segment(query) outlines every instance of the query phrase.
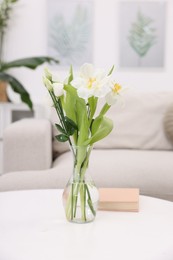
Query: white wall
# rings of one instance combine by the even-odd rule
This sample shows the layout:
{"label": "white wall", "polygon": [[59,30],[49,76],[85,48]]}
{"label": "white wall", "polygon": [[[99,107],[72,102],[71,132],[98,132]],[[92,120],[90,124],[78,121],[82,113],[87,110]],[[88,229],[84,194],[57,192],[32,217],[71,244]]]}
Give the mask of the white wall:
{"label": "white wall", "polygon": [[[173,89],[173,33],[172,29],[173,19],[173,0],[168,0],[167,3],[166,38],[165,59],[165,67],[162,69],[138,70],[134,69],[124,70],[118,68],[118,35],[119,21],[118,10],[119,0],[93,0],[94,6],[94,44],[93,49],[94,57],[94,62],[97,66],[109,69],[114,63],[117,70],[116,75],[117,80],[124,86],[133,87],[142,90],[162,90]],[[5,58],[9,60],[38,55],[46,55],[47,33],[46,12],[48,0],[20,0],[15,9],[10,25],[10,29],[7,36],[5,47]],[[35,72],[25,69],[17,69],[12,71],[23,83],[31,94],[33,100],[36,103],[41,103],[46,92],[42,84],[42,75],[43,67],[39,67]],[[13,100],[17,100],[13,93],[10,95]],[[62,75],[67,73],[61,71]],[[120,18],[125,20],[125,17]]]}

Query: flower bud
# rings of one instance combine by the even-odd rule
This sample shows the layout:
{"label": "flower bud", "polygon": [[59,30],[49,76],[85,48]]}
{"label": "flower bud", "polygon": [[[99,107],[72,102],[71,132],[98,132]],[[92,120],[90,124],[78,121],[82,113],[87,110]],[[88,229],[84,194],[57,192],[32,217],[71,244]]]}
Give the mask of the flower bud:
{"label": "flower bud", "polygon": [[62,83],[54,83],[53,86],[54,93],[56,97],[60,97],[61,96],[64,94],[63,87],[64,87]]}
{"label": "flower bud", "polygon": [[49,79],[44,76],[43,77],[43,82],[45,86],[48,90],[49,91],[53,91],[53,86]]}
{"label": "flower bud", "polygon": [[52,79],[52,75],[48,68],[46,66],[44,69],[44,73],[46,78],[51,81]]}
{"label": "flower bud", "polygon": [[52,82],[56,83],[60,82],[60,81],[59,77],[57,73],[52,73]]}

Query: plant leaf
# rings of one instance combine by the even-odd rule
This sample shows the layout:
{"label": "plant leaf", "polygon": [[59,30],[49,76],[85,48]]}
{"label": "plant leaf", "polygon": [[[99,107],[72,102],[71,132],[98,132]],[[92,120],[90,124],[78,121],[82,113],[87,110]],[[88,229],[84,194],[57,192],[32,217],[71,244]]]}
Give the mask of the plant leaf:
{"label": "plant leaf", "polygon": [[75,89],[70,85],[66,85],[65,84],[64,89],[66,92],[66,94],[64,98],[63,103],[64,109],[67,116],[69,118],[75,122],[76,124],[76,113],[75,115],[76,100],[77,96],[76,89]]}
{"label": "plant leaf", "polygon": [[79,99],[76,100],[76,113],[78,129],[79,133],[78,138],[78,145],[82,145],[88,138],[88,134],[89,123],[87,113],[87,107],[84,100],[79,98]]}
{"label": "plant leaf", "polygon": [[67,125],[69,125],[75,129],[76,130],[78,130],[78,127],[75,122],[66,116],[65,117],[65,122],[69,124]]}
{"label": "plant leaf", "polygon": [[70,84],[73,79],[73,69],[71,65],[70,67],[69,77],[68,80],[68,84]]}
{"label": "plant leaf", "polygon": [[67,117],[65,117],[65,123],[67,132],[69,136],[73,135],[74,133],[78,128],[74,121]]}
{"label": "plant leaf", "polygon": [[111,75],[114,69],[114,65],[113,65],[108,74],[108,76]]}
{"label": "plant leaf", "polygon": [[66,134],[65,130],[60,126],[62,125],[56,124],[55,125],[58,131],[64,134]]}
{"label": "plant leaf", "polygon": [[111,106],[106,103],[102,108],[100,114],[100,115],[104,116],[110,108]]}
{"label": "plant leaf", "polygon": [[14,92],[18,93],[20,96],[22,101],[28,105],[31,110],[33,106],[33,105],[29,94],[24,87],[17,79],[10,75],[2,72],[0,72],[0,79],[9,83]]}
{"label": "plant leaf", "polygon": [[[77,123],[76,114],[76,105],[77,93],[75,88],[74,88],[70,85],[66,85],[65,84],[64,89],[66,92],[63,99],[63,107],[65,111],[65,113],[68,119],[71,119],[75,124]],[[75,145],[77,141],[77,132],[74,132],[73,138],[74,140]]]}
{"label": "plant leaf", "polygon": [[104,138],[112,131],[113,127],[113,123],[111,119],[104,117],[103,118],[99,128],[89,140],[84,143],[84,145],[88,145],[89,144],[91,145],[96,142]]}
{"label": "plant leaf", "polygon": [[35,57],[20,59],[12,61],[7,63],[3,63],[1,69],[1,71],[4,71],[11,68],[21,67],[25,67],[31,69],[35,69],[39,66],[46,62],[51,63],[49,62],[53,62],[58,63],[59,61],[53,58],[44,56],[39,56],[41,57]]}
{"label": "plant leaf", "polygon": [[56,135],[55,137],[58,141],[63,142],[64,142],[68,141],[69,137],[67,135],[61,134],[60,135]]}
{"label": "plant leaf", "polygon": [[97,104],[98,98],[97,98],[93,96],[89,98],[88,101],[90,112],[89,119],[90,124],[92,120],[96,110],[97,106]]}
{"label": "plant leaf", "polygon": [[93,136],[97,131],[98,130],[103,119],[103,117],[104,116],[100,115],[94,119],[92,125],[91,130]]}

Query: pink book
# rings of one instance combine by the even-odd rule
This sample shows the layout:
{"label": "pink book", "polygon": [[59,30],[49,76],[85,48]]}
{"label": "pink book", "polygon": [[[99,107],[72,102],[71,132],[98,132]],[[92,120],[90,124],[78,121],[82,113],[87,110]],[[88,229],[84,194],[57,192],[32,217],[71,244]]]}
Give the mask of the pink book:
{"label": "pink book", "polygon": [[135,188],[100,188],[99,191],[100,198],[99,201],[99,210],[103,210],[120,211],[130,211],[135,212],[139,211],[139,189]]}

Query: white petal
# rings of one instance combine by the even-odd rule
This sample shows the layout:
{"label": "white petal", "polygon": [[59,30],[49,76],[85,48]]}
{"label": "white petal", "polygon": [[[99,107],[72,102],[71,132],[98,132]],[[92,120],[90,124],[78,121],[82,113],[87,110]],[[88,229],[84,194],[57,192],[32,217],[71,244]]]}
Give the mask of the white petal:
{"label": "white petal", "polygon": [[94,75],[96,79],[100,81],[101,80],[106,77],[106,74],[104,70],[102,69],[98,69],[95,71],[95,75]]}
{"label": "white petal", "polygon": [[96,88],[94,91],[94,96],[99,98],[103,98],[104,97],[110,92],[110,88],[107,86],[103,86],[99,88]]}
{"label": "white petal", "polygon": [[69,76],[68,78],[67,76],[63,82],[64,85],[67,85],[68,84]]}
{"label": "white petal", "polygon": [[91,90],[89,90],[85,88],[79,88],[77,91],[79,97],[85,99],[86,100],[93,95],[93,91]]}
{"label": "white petal", "polygon": [[108,105],[110,105],[110,106],[115,104],[118,98],[118,95],[117,94],[113,94],[112,91],[108,93],[105,98]]}
{"label": "white petal", "polygon": [[52,81],[55,82],[61,82],[58,74],[56,73],[52,73]]}
{"label": "white petal", "polygon": [[71,81],[71,85],[75,88],[77,89],[85,86],[86,83],[84,79],[80,77],[76,78],[75,79]]}
{"label": "white petal", "polygon": [[86,63],[82,65],[80,69],[80,77],[82,77],[86,79],[90,79],[88,78],[93,77],[94,73],[94,66],[92,64]]}
{"label": "white petal", "polygon": [[53,86],[53,88],[55,96],[59,97],[63,95],[64,94],[63,89],[63,84],[61,83],[54,83]]}

